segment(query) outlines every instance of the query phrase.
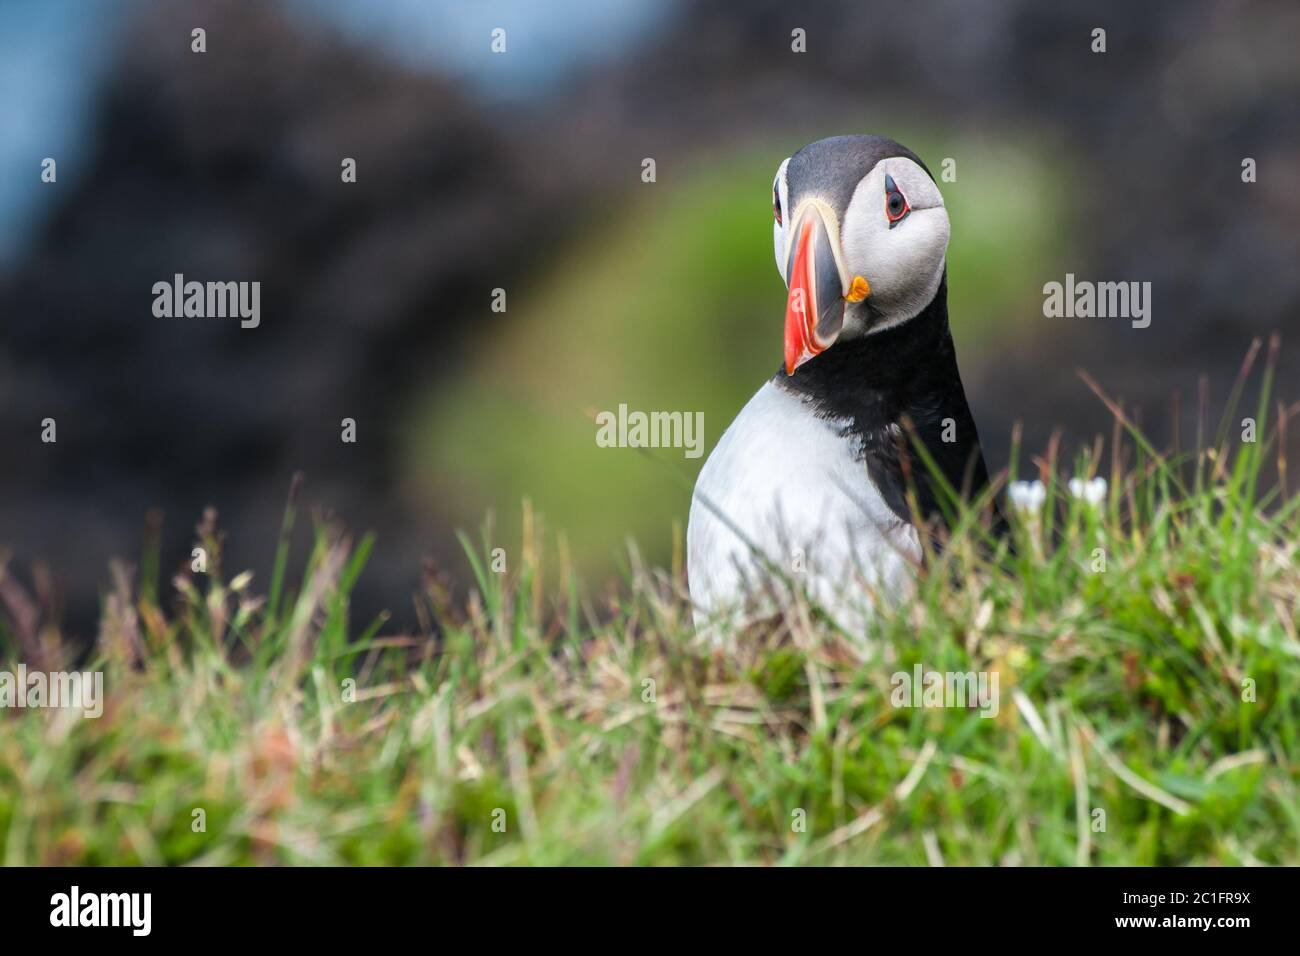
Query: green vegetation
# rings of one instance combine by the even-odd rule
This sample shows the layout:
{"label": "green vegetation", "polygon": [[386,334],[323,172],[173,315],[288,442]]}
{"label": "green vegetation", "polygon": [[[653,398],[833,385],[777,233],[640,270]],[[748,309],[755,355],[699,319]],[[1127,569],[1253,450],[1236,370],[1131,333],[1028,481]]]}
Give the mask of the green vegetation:
{"label": "green vegetation", "polygon": [[[797,599],[777,618],[712,646],[693,636],[682,577],[629,557],[625,586],[601,600],[584,593],[561,557],[558,586],[542,588],[543,537],[531,519],[505,573],[493,573],[488,537],[467,551],[478,586],[466,602],[454,602],[433,582],[420,597],[428,633],[396,636],[350,621],[347,600],[372,544],[323,525],[301,580],[289,586],[282,551],[264,601],[246,575],[224,576],[217,532],[204,523],[209,572],[179,579],[179,599],[166,608],[118,573],[88,669],[103,669],[107,699],[102,719],[49,710],[0,710],[0,859],[5,863],[575,864],[830,863],[1067,864],[1300,863],[1300,566],[1296,562],[1300,500],[1267,486],[1277,449],[1260,405],[1258,443],[1228,435],[1189,462],[1167,461],[1130,432],[1131,467],[1111,472],[1108,498],[1095,509],[1063,492],[1056,460],[1043,461],[1049,505],[1040,515],[1015,517],[1011,541],[990,542],[978,510],[964,511],[951,541],[931,555],[913,600],[881,614],[871,635],[842,635]],[[919,664],[929,671],[997,673],[1002,706],[991,720],[975,709],[893,707],[891,675]],[[5,622],[1,659],[54,670],[70,665],[58,637]]]}

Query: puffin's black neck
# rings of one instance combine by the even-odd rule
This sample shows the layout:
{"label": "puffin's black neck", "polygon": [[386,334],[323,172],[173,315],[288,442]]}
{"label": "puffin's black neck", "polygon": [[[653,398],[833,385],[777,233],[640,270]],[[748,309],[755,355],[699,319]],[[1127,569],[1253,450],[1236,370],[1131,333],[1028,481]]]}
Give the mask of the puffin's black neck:
{"label": "puffin's black neck", "polygon": [[893,328],[841,341],[788,376],[781,368],[773,379],[780,386],[809,400],[823,417],[855,419],[856,426],[879,427],[895,423],[917,402],[926,403],[934,398],[959,399],[963,407],[965,403],[948,323],[945,273],[931,302],[915,317]]}
{"label": "puffin's black neck", "polygon": [[780,369],[772,381],[808,401],[820,417],[845,422],[845,436],[860,440],[862,453],[875,483],[897,515],[909,517],[903,492],[908,474],[915,480],[923,509],[929,513],[937,504],[933,483],[921,464],[912,462],[912,452],[899,433],[905,419],[953,487],[975,492],[988,482],[975,424],[964,393],[948,322],[945,273],[931,302],[914,318],[884,331],[841,341],[788,376]]}

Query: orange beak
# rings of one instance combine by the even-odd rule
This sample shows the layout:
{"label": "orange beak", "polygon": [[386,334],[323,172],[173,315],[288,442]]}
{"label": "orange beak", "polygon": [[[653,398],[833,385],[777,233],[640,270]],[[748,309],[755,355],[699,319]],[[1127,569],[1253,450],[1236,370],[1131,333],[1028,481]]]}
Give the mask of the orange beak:
{"label": "orange beak", "polygon": [[792,375],[797,368],[832,345],[843,327],[846,297],[842,272],[833,251],[831,235],[822,211],[817,205],[807,205],[796,223],[795,237],[787,267],[788,295],[785,322],[785,364],[787,375]]}

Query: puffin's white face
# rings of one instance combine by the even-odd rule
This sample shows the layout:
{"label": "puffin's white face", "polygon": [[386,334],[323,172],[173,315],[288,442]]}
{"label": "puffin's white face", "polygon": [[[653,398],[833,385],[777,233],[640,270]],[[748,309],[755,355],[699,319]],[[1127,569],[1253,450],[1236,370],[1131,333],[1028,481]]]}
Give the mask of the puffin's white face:
{"label": "puffin's white face", "polygon": [[788,374],[842,338],[871,334],[899,325],[920,313],[932,301],[942,279],[950,227],[942,196],[927,172],[909,157],[893,156],[879,160],[857,183],[845,208],[835,209],[835,198],[812,186],[789,182],[789,158],[779,166],[774,182],[774,251],[778,269],[789,290],[786,321],[786,365]]}

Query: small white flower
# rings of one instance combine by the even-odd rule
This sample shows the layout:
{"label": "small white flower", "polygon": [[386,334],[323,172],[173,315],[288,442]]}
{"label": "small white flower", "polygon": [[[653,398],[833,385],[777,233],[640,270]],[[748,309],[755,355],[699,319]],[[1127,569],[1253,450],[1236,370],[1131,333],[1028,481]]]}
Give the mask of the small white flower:
{"label": "small white flower", "polygon": [[1070,494],[1074,499],[1082,498],[1090,506],[1095,507],[1105,500],[1107,489],[1106,478],[1096,477],[1086,482],[1079,478],[1071,478],[1068,484]]}
{"label": "small white flower", "polygon": [[1008,497],[1013,507],[1020,511],[1030,514],[1036,514],[1041,511],[1046,497],[1046,489],[1041,481],[1021,481],[1011,482],[1008,488]]}

